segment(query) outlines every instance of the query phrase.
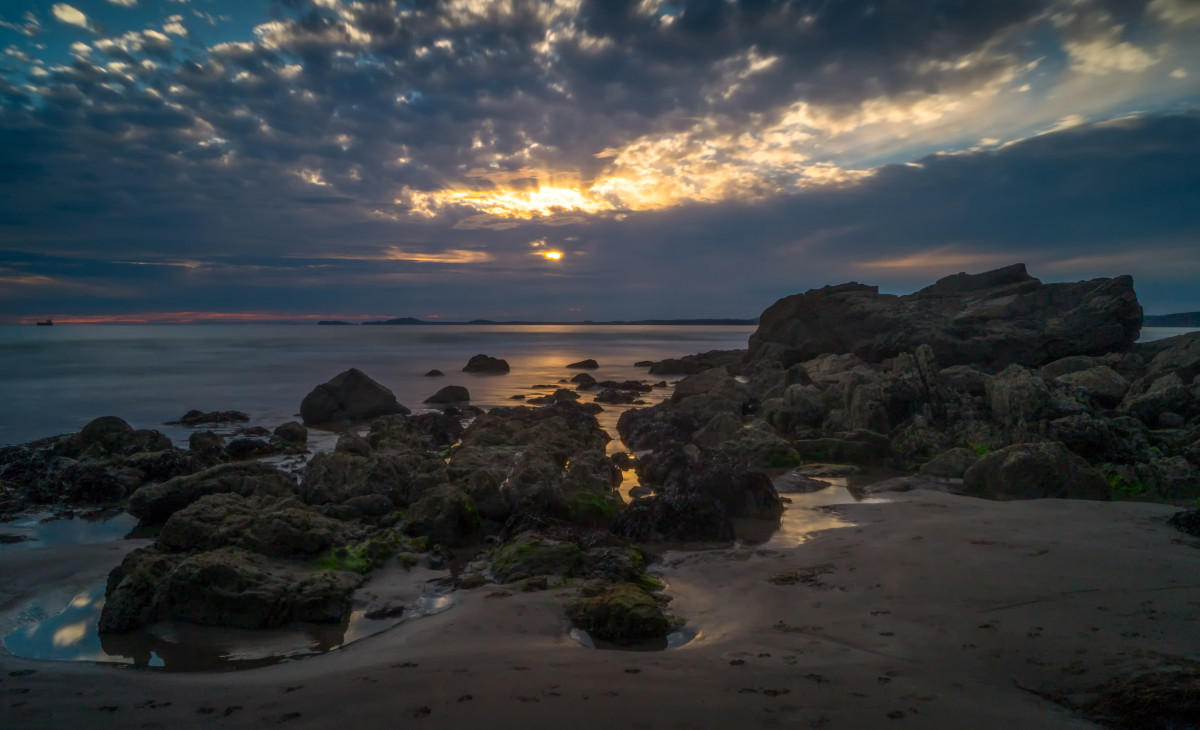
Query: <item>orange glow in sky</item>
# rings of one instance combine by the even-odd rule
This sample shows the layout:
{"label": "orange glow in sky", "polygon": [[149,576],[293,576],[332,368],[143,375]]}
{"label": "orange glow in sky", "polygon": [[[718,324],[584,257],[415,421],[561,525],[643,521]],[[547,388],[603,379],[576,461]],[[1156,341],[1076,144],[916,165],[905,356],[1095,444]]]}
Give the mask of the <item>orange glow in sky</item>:
{"label": "orange glow in sky", "polygon": [[563,255],[560,251],[549,251],[543,252],[543,256],[548,260],[557,261],[561,259]]}

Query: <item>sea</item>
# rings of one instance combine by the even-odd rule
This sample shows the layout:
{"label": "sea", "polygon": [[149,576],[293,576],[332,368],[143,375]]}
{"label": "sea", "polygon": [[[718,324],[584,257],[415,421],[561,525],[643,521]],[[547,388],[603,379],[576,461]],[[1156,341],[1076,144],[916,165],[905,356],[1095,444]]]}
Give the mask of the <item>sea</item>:
{"label": "sea", "polygon": [[[250,415],[252,424],[269,427],[298,418],[299,404],[310,390],[350,367],[357,368],[388,388],[414,412],[424,409],[422,402],[446,384],[467,386],[472,404],[483,407],[521,405],[512,396],[549,394],[577,372],[564,366],[591,357],[601,368],[589,372],[598,380],[662,380],[634,362],[677,357],[715,349],[745,348],[754,326],[550,325],[484,325],[346,326],[233,324],[229,325],[178,325],[0,326],[0,446],[75,431],[98,416],[117,415],[136,428],[155,428],[184,444],[190,429],[164,425],[191,410],[240,410]],[[507,359],[512,370],[506,375],[468,374],[460,370],[476,353]],[[623,407],[605,406],[600,423],[616,439],[616,419]],[[650,404],[670,394],[662,387],[643,396]],[[446,374],[441,377],[425,377],[434,368]]]}
{"label": "sea", "polygon": [[[400,402],[419,412],[425,399],[447,384],[467,386],[474,406],[521,405],[512,396],[548,394],[578,371],[565,369],[566,364],[592,357],[602,366],[591,374],[599,380],[661,379],[633,363],[682,356],[710,350],[744,348],[754,326],[646,325],[480,325],[344,326],[235,324],[231,325],[182,325],[0,326],[0,446],[76,431],[95,417],[115,414],[137,428],[155,428],[184,444],[190,429],[164,425],[191,410],[240,410],[250,415],[252,424],[271,427],[296,418],[301,400],[313,387],[354,366],[393,391]],[[512,368],[508,375],[467,374],[460,371],[470,357],[482,353],[507,360]],[[1142,342],[1197,331],[1185,328],[1143,328]],[[616,419],[624,407],[607,406],[599,421],[616,440]],[[664,387],[643,396],[649,404],[670,394]],[[425,377],[432,368],[446,373],[443,377]]]}

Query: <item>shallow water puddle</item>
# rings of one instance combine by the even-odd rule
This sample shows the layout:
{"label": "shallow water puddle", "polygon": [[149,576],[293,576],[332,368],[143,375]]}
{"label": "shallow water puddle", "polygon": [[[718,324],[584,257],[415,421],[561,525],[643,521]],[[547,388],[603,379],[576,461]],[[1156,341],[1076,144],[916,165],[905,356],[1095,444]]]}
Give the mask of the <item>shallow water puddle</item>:
{"label": "shallow water puddle", "polygon": [[700,629],[686,625],[679,630],[659,639],[627,645],[613,643],[593,638],[587,632],[570,625],[567,632],[570,638],[582,646],[589,649],[633,651],[657,651],[680,648],[703,636]]}
{"label": "shallow water puddle", "polygon": [[[26,515],[12,522],[0,524],[0,538],[15,538],[21,541],[10,543],[17,548],[34,548],[52,545],[74,545],[106,542],[123,538],[137,526],[138,520],[126,512],[116,513],[107,512],[90,515],[56,519],[51,513],[41,513]],[[6,540],[0,540],[0,549],[4,549]]]}
{"label": "shallow water puddle", "polygon": [[216,671],[254,668],[329,652],[414,619],[442,612],[455,605],[454,597],[432,586],[399,616],[381,619],[368,619],[362,611],[354,611],[346,622],[341,624],[299,624],[283,629],[251,630],[211,627],[172,621],[159,622],[142,630],[121,634],[99,634],[98,624],[104,601],[104,586],[100,585],[80,594],[59,614],[19,629],[4,637],[4,647],[17,656],[38,659],[130,664],[140,667],[160,667],[170,671]]}

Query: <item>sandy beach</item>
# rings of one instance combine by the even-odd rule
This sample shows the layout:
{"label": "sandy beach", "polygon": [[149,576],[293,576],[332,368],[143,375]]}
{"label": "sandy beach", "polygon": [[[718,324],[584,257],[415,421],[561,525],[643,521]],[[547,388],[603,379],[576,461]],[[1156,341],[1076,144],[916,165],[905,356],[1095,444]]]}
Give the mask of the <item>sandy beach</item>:
{"label": "sandy beach", "polygon": [[[668,582],[673,610],[701,635],[683,648],[650,652],[588,650],[567,637],[559,592],[508,593],[493,585],[461,592],[456,607],[318,657],[253,670],[215,673],[176,673],[73,662],[45,662],[0,655],[0,684],[5,728],[256,727],[512,727],[645,728],[771,727],[1080,728],[1096,726],[1045,697],[1084,692],[1119,674],[1196,658],[1200,645],[1195,623],[1200,592],[1200,554],[1194,540],[1164,523],[1177,509],[1166,505],[1049,500],[995,502],[926,491],[890,495],[891,502],[830,507],[850,525],[821,532],[797,547],[731,546],[701,551],[668,551],[652,569]],[[0,552],[5,620],[33,597],[65,606],[73,592],[99,580],[135,541]]]}

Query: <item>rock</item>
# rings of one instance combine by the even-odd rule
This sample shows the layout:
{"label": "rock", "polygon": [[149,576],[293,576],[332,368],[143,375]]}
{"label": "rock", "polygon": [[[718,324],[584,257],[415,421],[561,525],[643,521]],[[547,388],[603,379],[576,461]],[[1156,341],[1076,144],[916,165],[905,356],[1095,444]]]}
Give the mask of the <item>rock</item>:
{"label": "rock", "polygon": [[572,542],[552,540],[534,532],[524,532],[496,550],[491,559],[491,572],[496,582],[503,584],[539,575],[574,576],[582,574],[584,567],[584,552]]}
{"label": "rock", "polygon": [[650,366],[649,374],[668,375],[691,375],[715,368],[720,368],[728,374],[741,374],[747,350],[737,350],[715,350],[687,356],[677,359],[667,359],[656,362],[643,361],[635,364],[637,366]]}
{"label": "rock", "polygon": [[129,455],[144,451],[159,451],[173,447],[170,439],[156,430],[146,429],[134,429],[124,420],[114,416],[108,416],[95,419],[84,426],[76,438],[80,454],[107,455]]}
{"label": "rock", "polygon": [[1071,389],[1079,400],[1095,408],[1106,409],[1115,408],[1121,403],[1129,389],[1129,382],[1123,377],[1107,366],[1100,366],[1071,372],[1055,378],[1053,382]]}
{"label": "rock", "polygon": [[1057,418],[1046,424],[1045,433],[1048,439],[1061,442],[1073,452],[1093,463],[1115,462],[1126,463],[1148,458],[1149,445],[1145,427],[1140,421],[1131,418],[1111,419],[1085,414]]}
{"label": "rock", "polygon": [[382,494],[368,494],[347,499],[343,505],[366,517],[382,517],[394,511],[396,507],[387,496]]}
{"label": "rock", "polygon": [[640,394],[634,391],[622,391],[609,388],[605,388],[598,393],[594,398],[595,403],[616,404],[634,404],[640,400]]}
{"label": "rock", "polygon": [[813,439],[800,439],[792,442],[792,447],[803,461],[829,461],[846,462],[854,464],[879,464],[889,456],[891,445],[890,440],[885,436],[865,431],[835,433],[832,437]]}
{"label": "rock", "polygon": [[702,447],[706,448],[715,449],[722,443],[736,438],[743,429],[743,425],[740,418],[728,412],[722,412],[713,416],[704,427],[697,431],[693,436],[693,442]]}
{"label": "rock", "polygon": [[575,362],[567,365],[566,368],[581,369],[598,369],[599,365],[595,359],[586,359],[581,361]]}
{"label": "rock", "polygon": [[1033,422],[1052,412],[1050,392],[1046,384],[1031,371],[1019,365],[1013,364],[987,382],[987,397],[994,419],[1007,428],[1012,428],[1024,423]]}
{"label": "rock", "polygon": [[448,480],[446,464],[439,455],[414,452],[373,451],[368,455],[343,452],[317,453],[306,466],[298,493],[305,503],[314,505],[341,504],[356,497],[377,494],[385,496],[398,508],[405,508],[417,500],[428,490]]}
{"label": "rock", "polygon": [[300,410],[303,421],[307,425],[367,420],[381,416],[399,413],[408,414],[410,409],[398,403],[393,393],[357,369],[352,368],[339,374],[329,381],[317,387],[303,399]]}
{"label": "rock", "polygon": [[292,496],[295,485],[291,478],[279,471],[272,465],[259,462],[246,462],[217,466],[191,475],[178,477],[159,484],[152,484],[141,487],[130,497],[129,512],[140,520],[143,525],[156,525],[164,523],[171,515],[207,495],[223,493],[235,493],[245,497],[258,495]]}
{"label": "rock", "polygon": [[462,490],[450,484],[442,484],[428,491],[418,500],[410,506],[404,517],[401,529],[407,535],[428,537],[432,543],[445,545],[453,547],[469,543],[479,535],[481,526],[481,516],[472,498]]}
{"label": "rock", "polygon": [[260,458],[275,455],[281,450],[272,444],[260,439],[250,438],[237,438],[228,442],[225,447],[226,454],[231,461],[240,461]]}
{"label": "rock", "polygon": [[1180,428],[1185,424],[1185,420],[1183,416],[1177,413],[1164,412],[1159,415],[1158,424],[1159,428],[1171,429]]}
{"label": "rock", "polygon": [[250,420],[248,415],[237,410],[204,412],[194,409],[187,412],[176,421],[167,423],[167,425],[180,425],[192,427],[204,425],[212,425],[226,423],[244,423]]}
{"label": "rock", "polygon": [[80,450],[86,450],[92,447],[98,447],[103,450],[109,452],[121,450],[128,436],[133,432],[133,428],[121,418],[114,416],[104,416],[93,420],[83,427],[78,436]]}
{"label": "rock", "polygon": [[551,404],[562,402],[573,402],[579,400],[580,396],[579,394],[571,390],[563,388],[557,388],[553,394],[529,399],[529,403],[537,405]]}
{"label": "rock", "polygon": [[1149,425],[1157,425],[1162,413],[1177,413],[1182,416],[1190,415],[1193,409],[1191,403],[1192,399],[1191,394],[1178,373],[1172,372],[1154,379],[1144,393],[1136,394],[1132,390],[1120,404],[1120,410],[1130,414]]}
{"label": "rock", "polygon": [[199,551],[235,547],[274,557],[315,556],[346,540],[344,523],[328,518],[295,500],[270,497],[252,497],[248,499],[234,493],[221,493],[206,496],[173,514],[164,524],[156,542],[157,547],[171,551]]}
{"label": "rock", "polygon": [[466,366],[462,369],[464,372],[504,374],[510,371],[509,364],[505,360],[488,356],[483,354],[478,354],[470,358]]}
{"label": "rock", "polygon": [[[771,469],[786,468],[798,465],[801,461],[799,454],[792,446],[790,442],[780,437],[760,422],[756,422],[733,433],[733,437],[719,444],[718,449],[721,453],[730,455],[754,469]],[[702,436],[703,430],[696,433],[696,439]],[[697,440],[697,444],[703,445]]]}
{"label": "rock", "polygon": [[980,460],[980,455],[973,450],[968,448],[956,447],[923,464],[919,469],[919,473],[924,476],[943,478],[962,478],[968,469]]}
{"label": "rock", "polygon": [[611,529],[614,534],[636,542],[722,542],[734,539],[733,525],[727,512],[719,501],[710,496],[694,493],[675,493],[671,494],[658,494],[633,501],[618,515]]}
{"label": "rock", "polygon": [[297,447],[303,447],[307,444],[308,436],[308,430],[301,423],[294,421],[290,421],[279,425],[275,429],[273,434],[276,438],[285,443]]}
{"label": "rock", "polygon": [[438,411],[408,416],[395,415],[375,419],[366,438],[372,450],[421,451],[440,451],[457,442],[462,436],[464,429],[457,411],[452,405]]}
{"label": "rock", "polygon": [[952,481],[957,482],[961,480],[929,475],[915,475],[895,477],[870,484],[861,488],[862,495],[871,495],[889,492],[906,492],[918,489],[927,489],[944,490],[943,483]]}
{"label": "rock", "polygon": [[1033,368],[1070,355],[1091,355],[1131,349],[1141,329],[1142,313],[1129,276],[1070,283],[1044,284],[1027,274],[1024,264],[1015,265],[975,275],[962,274],[946,277],[918,292],[903,296],[882,295],[876,287],[852,283],[816,289],[779,300],[761,314],[759,327],[749,340],[749,361],[773,360],[785,366],[827,353],[851,353],[877,363],[927,343],[942,365],[1015,363]]}
{"label": "rock", "polygon": [[334,453],[345,454],[351,454],[365,457],[370,456],[372,449],[370,441],[364,437],[352,431],[348,431],[340,434],[335,446]]}
{"label": "rock", "polygon": [[361,582],[361,576],[342,571],[314,571],[284,566],[257,554],[236,548],[224,548],[188,556],[164,555],[151,548],[141,548],[133,552],[110,574],[99,625],[100,633],[123,632],[164,620],[181,620],[204,625],[256,629],[284,626],[297,622],[338,623],[349,614],[351,593]]}
{"label": "rock", "polygon": [[434,394],[424,400],[424,403],[431,404],[439,404],[462,403],[470,401],[470,395],[468,389],[462,386],[450,385],[442,388]]}
{"label": "rock", "polygon": [[612,586],[598,596],[576,599],[567,604],[567,614],[573,624],[594,638],[618,644],[632,644],[665,637],[673,629],[673,622],[663,611],[664,600],[650,594],[639,586],[631,583],[622,583]]}
{"label": "rock", "polygon": [[440,377],[445,375],[441,370],[433,369],[424,374],[425,377]]}
{"label": "rock", "polygon": [[224,459],[224,447],[225,441],[224,437],[211,431],[195,431],[189,434],[189,450],[198,456],[217,459]]}
{"label": "rock", "polygon": [[577,389],[584,390],[595,386],[597,381],[590,374],[581,372],[576,374],[570,378],[570,382],[577,384]]}
{"label": "rock", "polygon": [[1080,356],[1069,356],[1054,361],[1038,369],[1038,376],[1047,382],[1052,381],[1060,377],[1104,365],[1103,359],[1098,357]]}
{"label": "rock", "polygon": [[693,434],[711,419],[711,415],[702,422],[697,414],[673,408],[669,403],[662,403],[648,408],[630,409],[621,414],[618,420],[617,429],[624,443],[632,450],[639,451],[651,449],[659,450],[672,443],[687,443],[691,441]]}
{"label": "rock", "polygon": [[1168,521],[1168,524],[1195,537],[1200,537],[1200,508],[1195,508],[1175,513]]}
{"label": "rock", "polygon": [[1029,499],[1052,498],[1105,500],[1111,499],[1111,489],[1103,476],[1059,442],[1037,442],[1017,444],[986,455],[965,472],[963,494],[991,499]]}

